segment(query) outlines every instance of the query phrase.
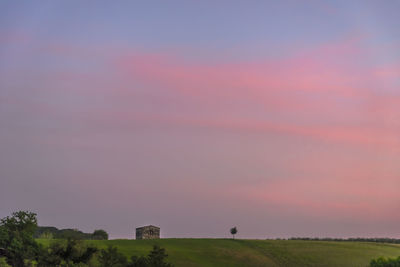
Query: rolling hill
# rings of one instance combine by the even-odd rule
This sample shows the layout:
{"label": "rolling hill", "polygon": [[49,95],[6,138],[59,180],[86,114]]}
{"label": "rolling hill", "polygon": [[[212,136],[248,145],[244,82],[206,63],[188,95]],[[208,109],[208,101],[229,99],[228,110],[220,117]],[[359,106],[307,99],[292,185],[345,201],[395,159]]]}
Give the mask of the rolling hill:
{"label": "rolling hill", "polygon": [[[91,240],[85,241],[99,247],[104,248],[110,245],[116,246],[124,254],[129,257],[133,255],[145,255],[151,250],[153,245],[157,244],[165,248],[169,255],[168,261],[178,266],[367,266],[371,259],[382,256],[389,257],[396,257],[400,255],[400,245],[394,244],[373,243],[365,242],[341,242],[319,241],[285,240],[248,240],[238,239],[234,240],[230,239],[160,239],[158,240]],[[50,240],[38,240],[43,244],[48,244]]]}

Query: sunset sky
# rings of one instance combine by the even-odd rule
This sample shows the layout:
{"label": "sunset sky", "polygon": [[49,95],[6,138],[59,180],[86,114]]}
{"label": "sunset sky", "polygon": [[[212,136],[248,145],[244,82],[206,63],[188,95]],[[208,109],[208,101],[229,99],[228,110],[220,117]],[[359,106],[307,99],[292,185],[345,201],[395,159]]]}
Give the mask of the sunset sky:
{"label": "sunset sky", "polygon": [[160,226],[162,237],[230,237],[229,229],[237,225],[239,238],[264,238],[302,236],[337,237],[400,237],[400,1],[307,1],[0,1],[0,218],[18,209],[37,212],[40,225],[79,229],[88,232],[101,228],[106,230],[112,238],[134,238],[134,228],[148,224]]}

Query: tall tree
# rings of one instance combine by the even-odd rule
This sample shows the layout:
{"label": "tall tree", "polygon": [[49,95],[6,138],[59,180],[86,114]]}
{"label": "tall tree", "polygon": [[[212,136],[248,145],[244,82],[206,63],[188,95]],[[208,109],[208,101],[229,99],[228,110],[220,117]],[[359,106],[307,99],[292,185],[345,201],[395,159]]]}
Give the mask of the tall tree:
{"label": "tall tree", "polygon": [[38,246],[33,236],[37,227],[37,221],[36,214],[28,211],[13,212],[11,217],[8,216],[0,220],[0,249],[10,265],[17,267],[24,266],[24,261],[34,260],[38,251]]}

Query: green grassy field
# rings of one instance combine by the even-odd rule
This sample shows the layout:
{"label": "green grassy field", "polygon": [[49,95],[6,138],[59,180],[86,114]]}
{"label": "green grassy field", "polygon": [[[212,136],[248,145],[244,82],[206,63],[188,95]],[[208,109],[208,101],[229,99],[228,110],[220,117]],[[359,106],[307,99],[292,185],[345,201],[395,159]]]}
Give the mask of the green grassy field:
{"label": "green grassy field", "polygon": [[[159,240],[118,240],[96,241],[86,241],[89,243],[94,244],[100,248],[104,248],[108,245],[116,246],[123,253],[129,257],[132,255],[145,255],[151,250],[153,245],[157,244],[166,249],[169,255],[168,260],[177,266],[296,266],[368,266],[371,259],[381,256],[390,257],[396,257],[400,255],[400,245],[376,243],[358,242],[343,242],[279,240],[243,240],[221,239],[161,239]],[[43,244],[47,244],[49,240],[39,240]]]}

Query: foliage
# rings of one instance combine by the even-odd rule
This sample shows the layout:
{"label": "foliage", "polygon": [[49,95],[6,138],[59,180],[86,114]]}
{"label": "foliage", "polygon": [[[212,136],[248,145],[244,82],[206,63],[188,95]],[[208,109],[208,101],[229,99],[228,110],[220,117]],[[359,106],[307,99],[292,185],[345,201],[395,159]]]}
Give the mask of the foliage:
{"label": "foliage", "polygon": [[108,233],[105,231],[101,229],[97,229],[99,230],[95,230],[92,235],[92,239],[97,240],[108,240]]}
{"label": "foliage", "polygon": [[91,234],[82,232],[77,229],[58,229],[55,227],[43,227],[39,226],[36,231],[34,237],[37,238],[46,238],[51,237],[55,239],[66,239],[70,238],[75,239],[81,239],[86,240],[93,239]]}
{"label": "foliage", "polygon": [[2,255],[7,259],[8,264],[17,267],[24,266],[26,261],[33,261],[35,258],[38,250],[38,246],[33,237],[37,224],[36,214],[28,211],[13,212],[11,217],[8,216],[0,220],[0,247]]}
{"label": "foliage", "polygon": [[52,233],[50,232],[46,232],[42,233],[39,237],[41,239],[53,239],[54,237]]}
{"label": "foliage", "polygon": [[167,263],[165,261],[168,256],[165,252],[165,249],[158,246],[159,245],[154,245],[153,248],[153,250],[149,252],[148,259],[149,265],[147,266],[162,267],[169,267],[173,265],[169,263]]}
{"label": "foliage", "polygon": [[10,267],[12,266],[8,264],[6,260],[6,258],[2,257],[0,257],[0,267]]}
{"label": "foliage", "polygon": [[370,265],[370,267],[400,267],[400,256],[396,258],[388,258],[380,257],[377,259],[375,259],[371,260]]}
{"label": "foliage", "polygon": [[234,239],[234,235],[238,233],[236,232],[238,232],[236,227],[234,227],[230,229],[230,232],[232,235]]}
{"label": "foliage", "polygon": [[149,262],[148,258],[144,256],[140,256],[140,257],[134,255],[134,256],[131,257],[131,261],[128,265],[128,267],[145,267],[149,266]]}
{"label": "foliage", "polygon": [[36,214],[28,211],[18,211],[7,217],[0,220],[0,267],[10,265],[14,267],[45,266],[84,266],[89,263],[94,254],[98,251],[96,247],[86,245],[81,241],[69,238],[68,240],[53,242],[48,247],[40,246],[36,241],[33,236],[36,231],[37,225],[37,221]]}
{"label": "foliage", "polygon": [[70,239],[62,241],[58,240],[51,243],[49,247],[45,248],[42,247],[38,259],[38,266],[42,267],[53,266],[73,266],[85,264],[85,265],[89,263],[93,256],[98,250],[97,248],[91,245],[87,246],[81,240]]}
{"label": "foliage", "polygon": [[117,247],[111,246],[111,245],[106,248],[108,249],[102,249],[98,258],[101,267],[120,267],[127,266],[127,260],[125,256],[121,253],[118,251]]}
{"label": "foliage", "polygon": [[[56,234],[58,230],[56,227],[48,227],[38,226],[34,234],[34,238],[38,238],[53,239]],[[47,238],[51,236],[53,238]]]}
{"label": "foliage", "polygon": [[55,227],[44,226],[38,226],[34,236],[36,238],[52,239],[50,238],[59,239],[66,239],[70,238],[74,239],[91,240],[101,240],[105,239],[106,240],[108,239],[108,235],[106,231],[102,230],[103,229],[95,230],[92,234],[88,233],[85,233],[77,229],[59,229]]}
{"label": "foliage", "polygon": [[118,251],[117,247],[112,246],[108,246],[106,249],[102,249],[98,258],[101,267],[162,267],[170,267],[174,266],[170,263],[164,262],[168,256],[165,251],[165,249],[158,246],[154,245],[152,249],[147,256],[132,256],[130,262],[128,262],[126,257]]}

